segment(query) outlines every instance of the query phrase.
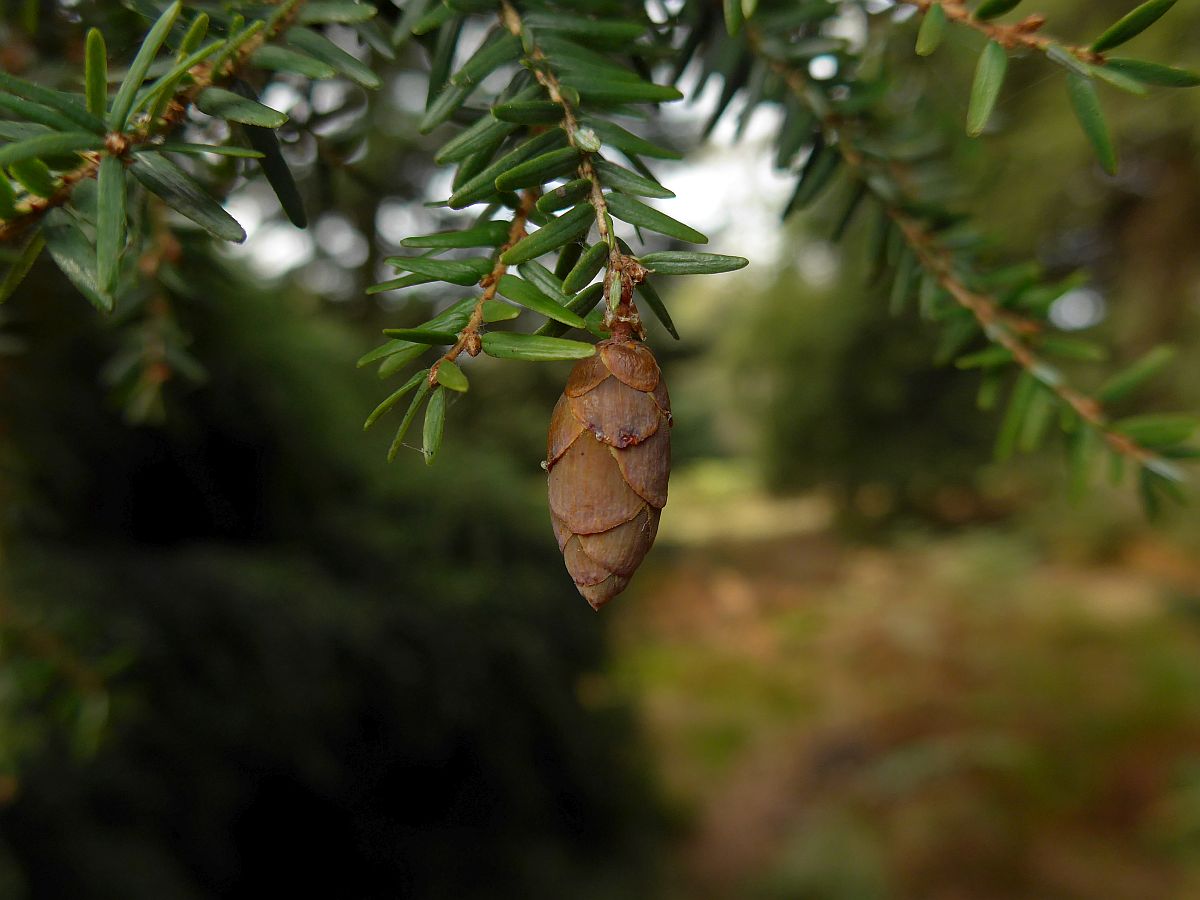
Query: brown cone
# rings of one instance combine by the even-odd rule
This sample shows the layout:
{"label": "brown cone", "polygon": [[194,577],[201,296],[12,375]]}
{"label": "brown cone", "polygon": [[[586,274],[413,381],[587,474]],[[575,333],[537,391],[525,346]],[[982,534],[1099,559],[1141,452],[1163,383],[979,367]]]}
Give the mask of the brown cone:
{"label": "brown cone", "polygon": [[596,610],[623,590],[653,543],[666,499],[670,462],[670,404],[665,384],[651,350],[633,339],[615,337],[598,344],[596,355],[577,363],[553,412],[548,437],[549,506],[555,534],[569,571],[580,592]]}

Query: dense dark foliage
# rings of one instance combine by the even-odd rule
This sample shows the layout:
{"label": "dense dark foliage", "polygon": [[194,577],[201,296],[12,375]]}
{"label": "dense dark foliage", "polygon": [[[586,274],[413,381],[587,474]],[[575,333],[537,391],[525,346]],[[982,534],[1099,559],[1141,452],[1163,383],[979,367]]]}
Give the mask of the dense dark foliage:
{"label": "dense dark foliage", "polygon": [[[641,779],[638,747],[625,714],[580,689],[601,658],[602,638],[558,576],[554,545],[525,512],[537,498],[537,468],[489,462],[486,444],[469,453],[488,478],[508,479],[510,490],[476,491],[471,479],[433,479],[404,465],[390,485],[371,487],[377,449],[326,437],[368,400],[335,357],[350,340],[340,326],[289,313],[284,305],[242,289],[191,316],[211,380],[177,401],[163,428],[129,428],[94,379],[95,357],[104,354],[105,333],[90,326],[63,327],[56,304],[46,304],[25,329],[45,347],[38,364],[7,373],[4,418],[25,423],[13,439],[31,468],[9,588],[45,622],[61,626],[88,660],[109,660],[114,726],[93,757],[79,759],[71,728],[54,729],[42,753],[24,762],[15,799],[0,812],[11,897],[247,897],[279,892],[365,897],[617,896],[645,879],[658,815]],[[267,350],[249,337],[268,316],[275,336]],[[51,692],[47,712],[64,698]]]}

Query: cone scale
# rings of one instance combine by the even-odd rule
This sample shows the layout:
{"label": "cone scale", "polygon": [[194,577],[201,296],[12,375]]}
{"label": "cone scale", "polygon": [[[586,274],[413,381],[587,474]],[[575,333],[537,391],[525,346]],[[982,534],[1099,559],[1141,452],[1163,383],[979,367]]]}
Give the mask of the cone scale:
{"label": "cone scale", "polygon": [[670,462],[671,411],[667,389],[653,354],[644,344],[623,335],[598,343],[596,354],[576,364],[553,411],[548,437],[547,464],[551,521],[566,566],[581,595],[597,610],[624,589],[653,543],[666,499]]}

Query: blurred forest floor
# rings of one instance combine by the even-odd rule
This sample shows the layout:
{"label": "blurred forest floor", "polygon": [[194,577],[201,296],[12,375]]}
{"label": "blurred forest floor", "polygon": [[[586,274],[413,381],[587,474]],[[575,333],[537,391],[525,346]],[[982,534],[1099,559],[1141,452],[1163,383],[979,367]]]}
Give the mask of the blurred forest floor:
{"label": "blurred forest floor", "polygon": [[834,535],[820,499],[752,499],[732,508],[685,477],[673,492],[653,570],[643,573],[636,593],[616,606],[614,662],[606,679],[585,689],[618,692],[637,707],[681,829],[669,896],[690,897],[1129,898],[1200,896],[1200,561],[1185,539],[1134,524],[1122,536],[1095,546],[1044,538],[1026,524],[978,526],[941,534],[913,527],[877,544],[851,544]]}

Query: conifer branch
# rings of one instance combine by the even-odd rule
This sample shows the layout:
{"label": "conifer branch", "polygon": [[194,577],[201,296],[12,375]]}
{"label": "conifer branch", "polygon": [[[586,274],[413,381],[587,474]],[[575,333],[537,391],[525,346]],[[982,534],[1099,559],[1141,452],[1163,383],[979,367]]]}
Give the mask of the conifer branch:
{"label": "conifer branch", "polygon": [[[563,95],[561,84],[541,49],[532,43],[527,54],[534,77],[546,90],[551,101],[559,105],[563,111],[563,127],[570,145],[580,153],[580,162],[577,169],[579,176],[591,181],[590,199],[596,211],[596,222],[601,239],[611,247],[616,246],[607,223],[607,205],[592,165],[591,151],[580,145],[579,135],[580,127],[572,105]],[[513,36],[521,40],[525,39],[524,27],[519,13],[508,0],[501,0],[501,19],[503,24]]]}
{"label": "conifer branch", "polygon": [[[589,200],[594,208],[599,239],[609,247],[605,278],[606,324],[610,329],[617,323],[640,331],[640,320],[632,298],[634,285],[643,280],[647,272],[636,260],[622,253],[611,227],[611,218],[601,184],[592,161],[593,151],[580,138],[580,124],[571,103],[563,94],[562,86],[548,60],[535,42],[530,41],[527,54],[535,78],[545,89],[551,100],[563,109],[563,125],[569,144],[581,155],[576,174],[590,182]],[[525,43],[528,39],[519,13],[509,0],[501,0],[501,21],[510,33]]]}
{"label": "conifer branch", "polygon": [[[191,68],[167,103],[161,117],[148,116],[135,128],[127,132],[112,132],[104,137],[108,153],[125,156],[134,146],[151,143],[167,136],[185,120],[189,109],[198,96],[207,88],[229,81],[237,76],[252,54],[291,24],[305,0],[286,0],[272,15],[268,23],[241,43],[228,58],[219,58],[216,66],[208,62],[202,62]],[[87,151],[80,165],[58,176],[59,188],[49,197],[32,196],[23,203],[24,209],[8,220],[0,220],[0,244],[17,238],[49,211],[70,201],[76,186],[83,181],[97,177],[102,154]]]}
{"label": "conifer branch", "polygon": [[536,188],[523,191],[521,201],[514,213],[506,240],[496,251],[495,262],[491,271],[480,279],[479,285],[483,290],[476,302],[467,324],[459,334],[457,340],[451,347],[429,370],[428,381],[431,386],[437,383],[437,372],[443,362],[454,362],[463,351],[473,357],[478,355],[481,349],[480,329],[482,325],[485,303],[494,299],[498,289],[500,278],[506,274],[508,266],[502,260],[503,253],[526,236],[526,226],[540,193]]}
{"label": "conifer branch", "polygon": [[872,164],[855,146],[852,130],[857,121],[829,111],[827,104],[815,101],[807,75],[784,61],[765,55],[760,35],[753,29],[747,29],[747,43],[787,85],[792,94],[813,113],[845,162],[894,222],[922,269],[931,274],[956,303],[971,314],[987,339],[1008,351],[1014,363],[1040,383],[1100,435],[1112,451],[1166,477],[1177,477],[1172,463],[1113,427],[1100,402],[1069,384],[1055,366],[1040,357],[1026,336],[1041,331],[1041,325],[1003,308],[993,296],[971,289],[958,272],[959,267],[944,248],[939,246],[934,232],[923,222],[909,213],[894,197],[879,189],[879,180],[867,176],[881,173],[894,182],[894,175]]}
{"label": "conifer branch", "polygon": [[1160,468],[1169,468],[1169,463],[1112,427],[1100,402],[1068,384],[1050,363],[1039,357],[1033,347],[1004,320],[1003,311],[993,297],[970,289],[956,273],[947,252],[936,245],[929,231],[922,223],[893,206],[886,210],[900,229],[922,268],[929,272],[955,301],[974,316],[987,339],[1009,351],[1015,363],[1049,389],[1082,420],[1098,432],[1113,451],[1142,465],[1157,463]]}
{"label": "conifer branch", "polygon": [[1022,49],[1046,54],[1052,45],[1058,47],[1080,60],[1091,63],[1103,62],[1103,56],[1084,46],[1068,44],[1040,32],[1046,20],[1042,14],[1032,14],[1015,23],[1005,24],[977,18],[962,0],[899,0],[899,2],[916,7],[923,15],[927,15],[932,7],[940,7],[947,20],[976,31],[1010,51]]}

